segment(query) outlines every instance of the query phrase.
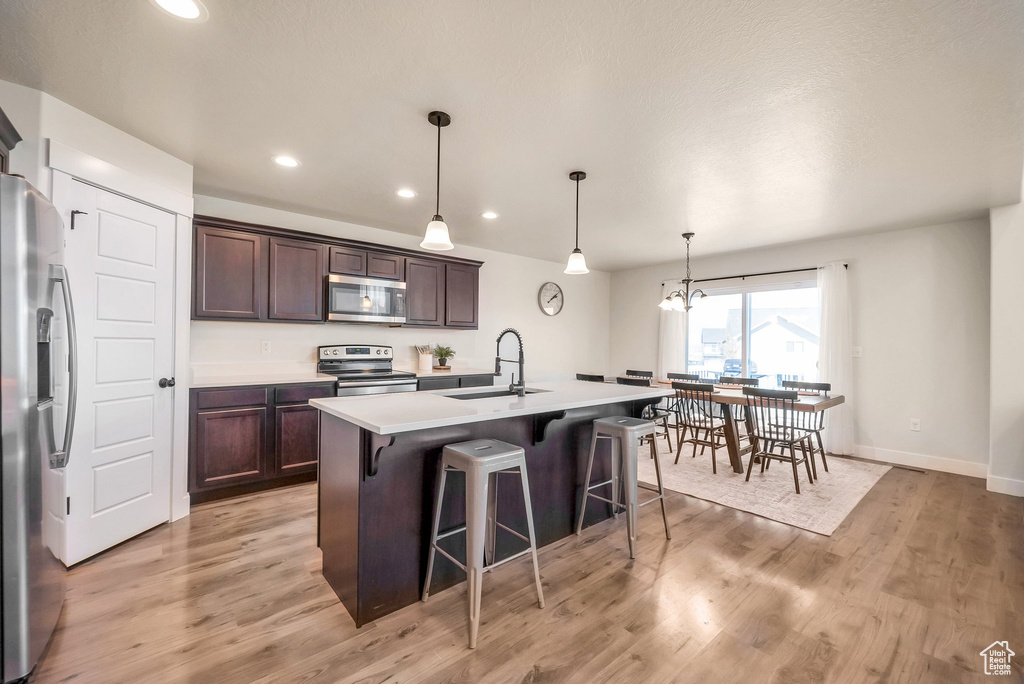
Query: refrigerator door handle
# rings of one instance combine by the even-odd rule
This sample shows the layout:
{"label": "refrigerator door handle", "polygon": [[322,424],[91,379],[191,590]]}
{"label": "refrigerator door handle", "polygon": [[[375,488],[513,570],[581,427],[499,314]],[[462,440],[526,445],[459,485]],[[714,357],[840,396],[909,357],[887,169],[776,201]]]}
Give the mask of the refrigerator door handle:
{"label": "refrigerator door handle", "polygon": [[74,309],[71,290],[66,267],[62,265],[50,265],[50,279],[60,283],[65,305],[69,346],[68,368],[69,376],[66,422],[62,447],[50,456],[50,468],[64,468],[68,463],[76,416],[78,369],[78,352]]}

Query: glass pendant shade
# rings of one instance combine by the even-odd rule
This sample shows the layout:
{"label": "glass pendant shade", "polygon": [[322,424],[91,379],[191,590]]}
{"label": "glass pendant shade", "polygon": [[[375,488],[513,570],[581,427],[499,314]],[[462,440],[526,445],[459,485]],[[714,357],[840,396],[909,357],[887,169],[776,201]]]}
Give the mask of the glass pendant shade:
{"label": "glass pendant shade", "polygon": [[424,239],[419,245],[424,249],[436,251],[445,251],[453,249],[455,247],[450,240],[448,228],[440,215],[435,215],[431,221],[427,225]]}
{"label": "glass pendant shade", "polygon": [[672,306],[673,310],[678,311],[684,311],[686,307],[686,302],[684,297],[678,295],[673,298]]}
{"label": "glass pendant shade", "polygon": [[572,251],[569,257],[564,273],[571,275],[580,275],[589,273],[584,256],[581,250],[577,248]]}
{"label": "glass pendant shade", "polygon": [[672,310],[673,306],[671,299],[671,297],[667,297],[659,303],[659,308],[663,310]]}

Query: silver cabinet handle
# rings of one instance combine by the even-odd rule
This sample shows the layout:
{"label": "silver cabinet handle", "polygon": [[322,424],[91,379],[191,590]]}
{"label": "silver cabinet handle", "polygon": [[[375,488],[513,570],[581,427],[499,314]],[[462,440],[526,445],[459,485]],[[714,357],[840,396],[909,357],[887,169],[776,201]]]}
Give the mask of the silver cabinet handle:
{"label": "silver cabinet handle", "polygon": [[78,353],[74,309],[70,285],[66,268],[62,265],[50,265],[50,279],[60,283],[65,305],[69,346],[69,360],[68,364],[69,382],[66,422],[62,448],[51,455],[50,460],[50,468],[62,468],[68,464],[76,416],[78,373]]}

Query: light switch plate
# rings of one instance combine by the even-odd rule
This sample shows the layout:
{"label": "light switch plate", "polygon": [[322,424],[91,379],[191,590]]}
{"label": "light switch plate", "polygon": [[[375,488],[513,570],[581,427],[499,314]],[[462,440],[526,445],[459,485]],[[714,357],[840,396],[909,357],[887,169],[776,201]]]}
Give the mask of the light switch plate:
{"label": "light switch plate", "polygon": [[852,358],[860,358],[863,356],[863,352],[862,347],[858,346],[854,346],[856,347],[852,347]]}
{"label": "light switch plate", "polygon": [[910,430],[916,432],[921,432],[921,424],[920,419],[914,418],[910,418]]}

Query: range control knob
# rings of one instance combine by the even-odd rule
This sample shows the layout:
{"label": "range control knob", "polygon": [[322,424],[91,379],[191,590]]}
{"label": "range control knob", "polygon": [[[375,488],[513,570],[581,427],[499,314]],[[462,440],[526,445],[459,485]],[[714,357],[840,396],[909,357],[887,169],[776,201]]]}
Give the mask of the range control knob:
{"label": "range control knob", "polygon": [[389,355],[390,353],[390,349],[386,349],[383,351],[384,355]]}
{"label": "range control knob", "polygon": [[332,355],[336,355],[335,356],[339,354],[339,350],[337,349],[335,349],[331,351]]}
{"label": "range control knob", "polygon": [[377,351],[376,349],[376,354],[379,355],[383,352],[379,349]]}

